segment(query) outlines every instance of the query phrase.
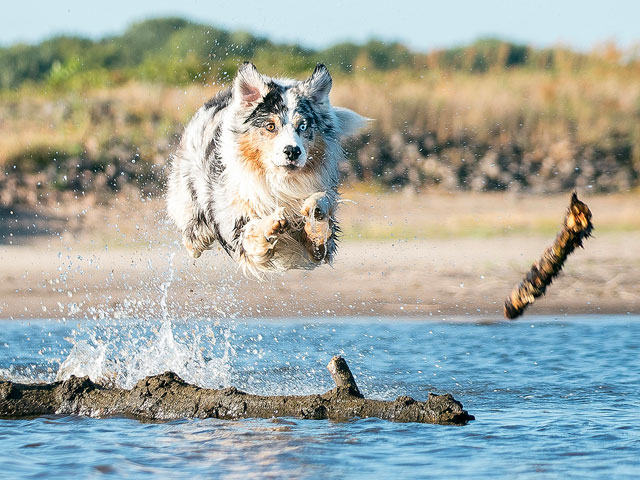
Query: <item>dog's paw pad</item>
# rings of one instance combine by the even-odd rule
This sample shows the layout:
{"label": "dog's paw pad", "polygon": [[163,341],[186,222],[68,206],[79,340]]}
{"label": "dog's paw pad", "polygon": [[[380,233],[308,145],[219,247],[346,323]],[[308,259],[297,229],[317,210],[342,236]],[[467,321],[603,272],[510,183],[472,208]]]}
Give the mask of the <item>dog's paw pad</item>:
{"label": "dog's paw pad", "polygon": [[315,262],[320,262],[324,260],[327,254],[327,248],[326,244],[313,244],[311,248],[309,249],[309,253]]}
{"label": "dog's paw pad", "polygon": [[328,217],[330,212],[330,201],[325,192],[317,192],[306,199],[301,209],[301,215],[309,220],[322,221]]}
{"label": "dog's paw pad", "polygon": [[289,224],[287,220],[284,216],[284,208],[279,206],[269,218],[270,222],[268,225],[267,231],[265,232],[265,236],[270,240],[274,240],[277,235],[284,232],[287,228]]}
{"label": "dog's paw pad", "polygon": [[272,230],[276,233],[281,233],[286,229],[288,225],[288,221],[287,220],[283,218],[284,219],[279,219],[275,220],[272,226]]}

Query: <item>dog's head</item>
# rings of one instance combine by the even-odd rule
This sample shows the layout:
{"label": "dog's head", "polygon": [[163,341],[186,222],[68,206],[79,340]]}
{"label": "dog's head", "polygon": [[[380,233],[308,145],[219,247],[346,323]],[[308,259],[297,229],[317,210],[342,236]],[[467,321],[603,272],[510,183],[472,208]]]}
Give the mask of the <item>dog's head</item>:
{"label": "dog's head", "polygon": [[285,174],[292,174],[308,165],[324,161],[325,147],[331,142],[337,142],[355,133],[366,124],[367,119],[350,110],[331,106],[328,97],[332,84],[332,79],[327,68],[319,63],[310,77],[303,81],[274,79],[260,74],[252,63],[247,62],[240,67],[233,86],[233,102],[235,112],[238,153],[244,160],[259,169]]}

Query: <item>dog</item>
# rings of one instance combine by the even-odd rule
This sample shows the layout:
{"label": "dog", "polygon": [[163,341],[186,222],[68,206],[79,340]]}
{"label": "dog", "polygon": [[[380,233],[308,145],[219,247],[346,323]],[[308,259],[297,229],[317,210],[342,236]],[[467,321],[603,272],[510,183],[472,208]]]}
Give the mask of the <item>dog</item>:
{"label": "dog", "polygon": [[252,62],[245,62],[240,68],[231,86],[221,91],[199,109],[186,127],[176,152],[172,157],[168,182],[167,205],[168,214],[181,232],[184,246],[192,257],[197,258],[217,243],[244,271],[259,278],[266,272],[280,272],[295,268],[310,269],[333,261],[339,227],[336,218],[336,209],[341,200],[338,191],[339,163],[344,160],[343,141],[364,128],[369,120],[349,109],[331,106],[329,98],[333,80],[326,66],[320,63],[305,81],[269,77],[260,73]]}

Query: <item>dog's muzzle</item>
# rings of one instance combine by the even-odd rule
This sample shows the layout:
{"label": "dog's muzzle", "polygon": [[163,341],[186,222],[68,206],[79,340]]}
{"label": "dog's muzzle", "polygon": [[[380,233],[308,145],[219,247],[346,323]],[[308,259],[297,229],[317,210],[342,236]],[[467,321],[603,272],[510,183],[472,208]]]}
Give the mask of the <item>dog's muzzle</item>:
{"label": "dog's muzzle", "polygon": [[302,152],[300,147],[292,145],[287,145],[283,151],[287,159],[286,167],[293,170],[299,167],[298,159],[300,158]]}

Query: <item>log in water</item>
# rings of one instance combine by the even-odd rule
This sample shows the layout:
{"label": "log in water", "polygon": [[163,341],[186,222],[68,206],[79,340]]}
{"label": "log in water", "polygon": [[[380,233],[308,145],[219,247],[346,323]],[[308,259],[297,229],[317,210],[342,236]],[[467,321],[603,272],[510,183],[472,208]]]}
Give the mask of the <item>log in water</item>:
{"label": "log in water", "polygon": [[424,403],[407,396],[398,397],[394,402],[366,399],[362,397],[346,362],[340,357],[334,357],[329,364],[328,368],[337,384],[335,388],[321,395],[291,396],[264,396],[248,394],[233,387],[218,390],[201,388],[185,382],[172,371],[142,379],[131,390],[103,387],[93,382],[87,377],[80,378],[73,376],[69,380],[44,384],[24,384],[0,380],[0,417],[9,418],[31,417],[48,414],[77,415],[97,417],[124,416],[150,420],[169,420],[181,418],[212,418],[225,419],[291,417],[307,419],[321,419],[344,420],[355,418],[375,417],[396,422],[410,422],[463,425],[474,419],[450,394],[440,395],[430,394]]}

